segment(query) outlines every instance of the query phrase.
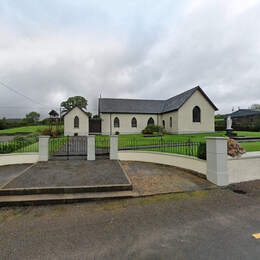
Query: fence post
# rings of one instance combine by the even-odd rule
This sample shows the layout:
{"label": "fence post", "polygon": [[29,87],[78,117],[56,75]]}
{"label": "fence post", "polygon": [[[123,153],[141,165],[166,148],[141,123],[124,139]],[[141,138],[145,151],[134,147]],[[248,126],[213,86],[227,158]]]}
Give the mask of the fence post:
{"label": "fence post", "polygon": [[207,161],[207,179],[215,184],[219,186],[225,186],[229,184],[228,172],[227,163],[227,142],[228,138],[224,137],[207,137],[206,139]]}
{"label": "fence post", "polygon": [[49,157],[49,136],[39,136],[39,161],[48,161]]}
{"label": "fence post", "polygon": [[87,160],[95,160],[95,137],[94,135],[91,135],[87,136]]}
{"label": "fence post", "polygon": [[110,160],[117,160],[118,158],[118,135],[111,135],[110,138]]}

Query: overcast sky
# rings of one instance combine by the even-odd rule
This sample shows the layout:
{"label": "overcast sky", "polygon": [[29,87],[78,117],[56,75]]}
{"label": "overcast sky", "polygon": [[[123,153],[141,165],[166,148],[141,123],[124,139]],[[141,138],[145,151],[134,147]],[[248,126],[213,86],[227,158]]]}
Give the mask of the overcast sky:
{"label": "overcast sky", "polygon": [[97,110],[97,99],[101,93],[103,97],[126,98],[166,99],[191,88],[200,85],[219,109],[219,113],[231,112],[232,107],[248,108],[251,104],[260,102],[260,0],[177,0],[133,0],[129,1],[119,0],[43,0],[0,0],[0,81],[12,88],[31,98],[33,102],[7,89],[0,85],[0,117],[17,118],[22,117],[29,111],[39,111],[43,117],[53,108],[58,110],[59,103],[70,96],[80,95],[86,97],[89,103],[88,110],[94,114]]}

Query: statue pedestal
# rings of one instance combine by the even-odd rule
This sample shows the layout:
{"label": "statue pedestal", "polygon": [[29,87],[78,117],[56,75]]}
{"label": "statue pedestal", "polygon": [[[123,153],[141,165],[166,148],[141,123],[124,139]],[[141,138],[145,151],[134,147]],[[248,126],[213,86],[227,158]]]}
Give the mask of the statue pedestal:
{"label": "statue pedestal", "polygon": [[233,129],[231,127],[230,129],[226,129],[226,136],[230,137],[233,136],[233,132],[232,134]]}

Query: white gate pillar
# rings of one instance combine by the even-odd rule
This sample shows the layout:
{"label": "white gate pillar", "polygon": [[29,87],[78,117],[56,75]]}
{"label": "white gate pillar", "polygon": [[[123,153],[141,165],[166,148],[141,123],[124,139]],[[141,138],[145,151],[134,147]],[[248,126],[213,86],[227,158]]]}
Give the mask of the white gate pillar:
{"label": "white gate pillar", "polygon": [[39,136],[39,161],[48,161],[49,157],[49,136]]}
{"label": "white gate pillar", "polygon": [[229,184],[227,161],[228,156],[227,153],[227,142],[228,138],[224,137],[208,137],[206,138],[207,160],[207,179],[213,183],[219,186],[225,186]]}
{"label": "white gate pillar", "polygon": [[110,138],[110,160],[117,160],[118,158],[118,135],[111,135]]}
{"label": "white gate pillar", "polygon": [[91,135],[87,136],[87,160],[95,160],[95,137],[94,135]]}

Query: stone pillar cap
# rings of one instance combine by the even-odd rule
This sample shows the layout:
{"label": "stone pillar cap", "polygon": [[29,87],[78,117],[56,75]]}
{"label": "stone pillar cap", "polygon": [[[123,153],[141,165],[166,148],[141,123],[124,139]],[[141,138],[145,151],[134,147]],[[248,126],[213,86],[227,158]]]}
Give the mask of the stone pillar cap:
{"label": "stone pillar cap", "polygon": [[206,139],[219,140],[226,140],[230,139],[227,137],[223,137],[214,136],[210,137],[206,137]]}

